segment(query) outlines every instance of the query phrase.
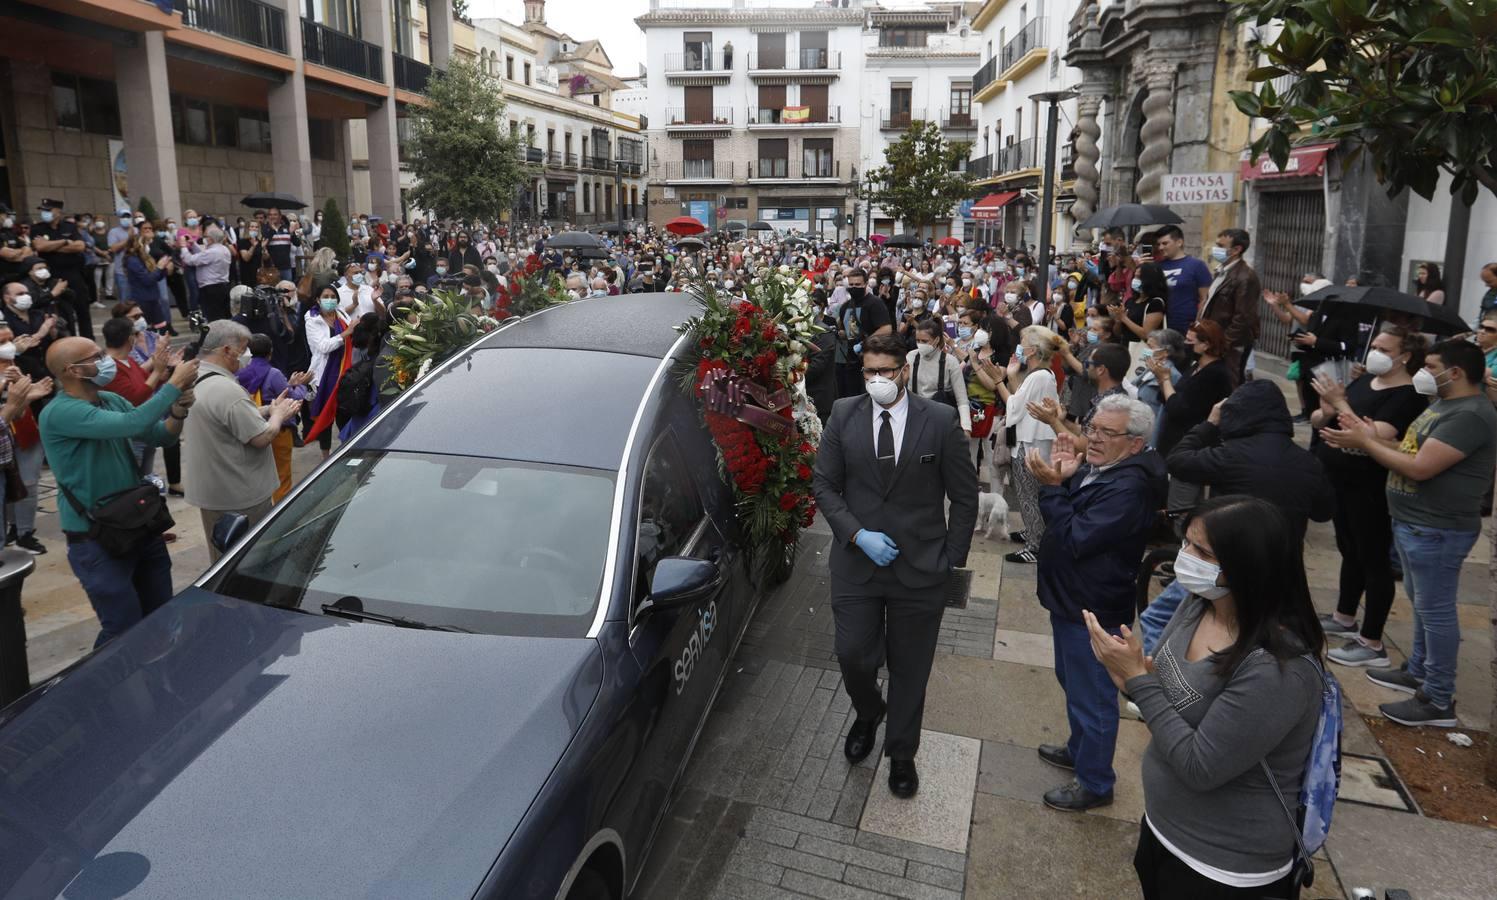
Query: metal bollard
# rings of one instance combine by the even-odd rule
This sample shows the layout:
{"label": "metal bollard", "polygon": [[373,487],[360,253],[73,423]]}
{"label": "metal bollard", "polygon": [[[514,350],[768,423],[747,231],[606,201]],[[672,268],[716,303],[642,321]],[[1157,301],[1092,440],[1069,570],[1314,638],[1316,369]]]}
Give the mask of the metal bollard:
{"label": "metal bollard", "polygon": [[0,550],[0,708],[28,693],[31,687],[26,649],[26,633],[21,598],[23,581],[35,570],[35,559],[28,553],[18,550]]}

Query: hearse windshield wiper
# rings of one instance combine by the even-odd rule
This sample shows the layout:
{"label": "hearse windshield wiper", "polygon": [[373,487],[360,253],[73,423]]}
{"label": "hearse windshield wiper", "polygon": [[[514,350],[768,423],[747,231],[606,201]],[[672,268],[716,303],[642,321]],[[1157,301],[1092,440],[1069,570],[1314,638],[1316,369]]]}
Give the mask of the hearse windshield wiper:
{"label": "hearse windshield wiper", "polygon": [[321,609],[324,614],[348,618],[361,621],[373,621],[398,627],[449,632],[472,633],[471,631],[456,626],[431,624],[407,617],[390,615],[372,612],[360,608],[340,605],[346,603],[362,605],[358,597],[349,596],[341,598],[334,603],[322,604]]}

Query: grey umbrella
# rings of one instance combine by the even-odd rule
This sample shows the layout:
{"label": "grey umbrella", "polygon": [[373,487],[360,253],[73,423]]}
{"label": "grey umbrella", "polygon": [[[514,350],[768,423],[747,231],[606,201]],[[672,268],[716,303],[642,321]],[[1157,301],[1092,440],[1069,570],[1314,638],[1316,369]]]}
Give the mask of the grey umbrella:
{"label": "grey umbrella", "polygon": [[248,195],[241,199],[242,205],[253,208],[264,209],[276,208],[285,209],[301,209],[306,208],[307,204],[291,195],[286,193],[262,192]]}
{"label": "grey umbrella", "polygon": [[1165,205],[1127,203],[1099,210],[1086,220],[1077,226],[1077,230],[1100,228],[1179,224],[1184,220]]}
{"label": "grey umbrella", "polygon": [[774,227],[768,223],[763,221],[757,221],[748,226],[748,230],[763,231],[773,231]]}
{"label": "grey umbrella", "polygon": [[600,239],[590,233],[579,231],[567,231],[546,239],[545,244],[548,249],[602,249],[603,245]]}

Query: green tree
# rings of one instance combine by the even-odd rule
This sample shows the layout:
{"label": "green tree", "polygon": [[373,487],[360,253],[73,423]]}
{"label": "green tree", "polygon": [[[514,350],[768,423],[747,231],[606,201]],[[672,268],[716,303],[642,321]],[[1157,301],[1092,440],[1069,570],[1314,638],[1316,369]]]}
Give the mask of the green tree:
{"label": "green tree", "polygon": [[967,142],[947,142],[937,122],[915,121],[885,152],[885,164],[866,171],[858,192],[860,198],[866,202],[880,206],[886,213],[919,232],[935,222],[950,218],[956,203],[967,195],[970,186],[967,176],[956,169],[967,156],[970,146]]}
{"label": "green tree", "polygon": [[415,206],[433,211],[437,216],[494,221],[502,211],[510,208],[520,187],[530,175],[520,156],[521,143],[500,126],[505,108],[498,82],[480,70],[474,62],[455,59],[446,72],[434,71],[427,87],[428,104],[412,110],[409,158],[416,184],[410,193]]}
{"label": "green tree", "polygon": [[347,224],[335,200],[330,197],[324,205],[321,238],[323,244],[333,249],[340,261],[348,261],[351,256],[351,248]]}
{"label": "green tree", "polygon": [[158,214],[151,201],[148,196],[141,196],[138,201],[137,207],[137,211],[149,222],[155,223],[159,221]]}
{"label": "green tree", "polygon": [[[1345,139],[1369,151],[1377,176],[1393,194],[1406,187],[1429,200],[1443,171],[1453,176],[1452,190],[1469,206],[1482,186],[1497,192],[1497,0],[1232,0],[1241,19],[1262,26],[1277,22],[1283,28],[1275,39],[1259,48],[1268,63],[1247,74],[1256,89],[1231,92],[1242,113],[1267,120],[1270,128],[1251,144],[1254,158],[1265,153],[1282,166],[1296,137],[1308,131],[1323,139]],[[1276,88],[1272,80],[1290,76],[1287,87]]]}

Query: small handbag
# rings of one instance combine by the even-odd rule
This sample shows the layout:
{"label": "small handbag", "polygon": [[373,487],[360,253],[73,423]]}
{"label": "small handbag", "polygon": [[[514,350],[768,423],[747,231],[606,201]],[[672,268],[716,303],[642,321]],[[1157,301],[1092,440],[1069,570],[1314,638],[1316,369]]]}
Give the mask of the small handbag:
{"label": "small handbag", "polygon": [[58,486],[75,510],[91,523],[88,534],[91,539],[98,541],[107,554],[117,558],[130,556],[149,540],[162,534],[175,524],[167,508],[166,501],[155,484],[144,482],[99,498],[91,509],[86,510],[71,491],[59,481]]}

